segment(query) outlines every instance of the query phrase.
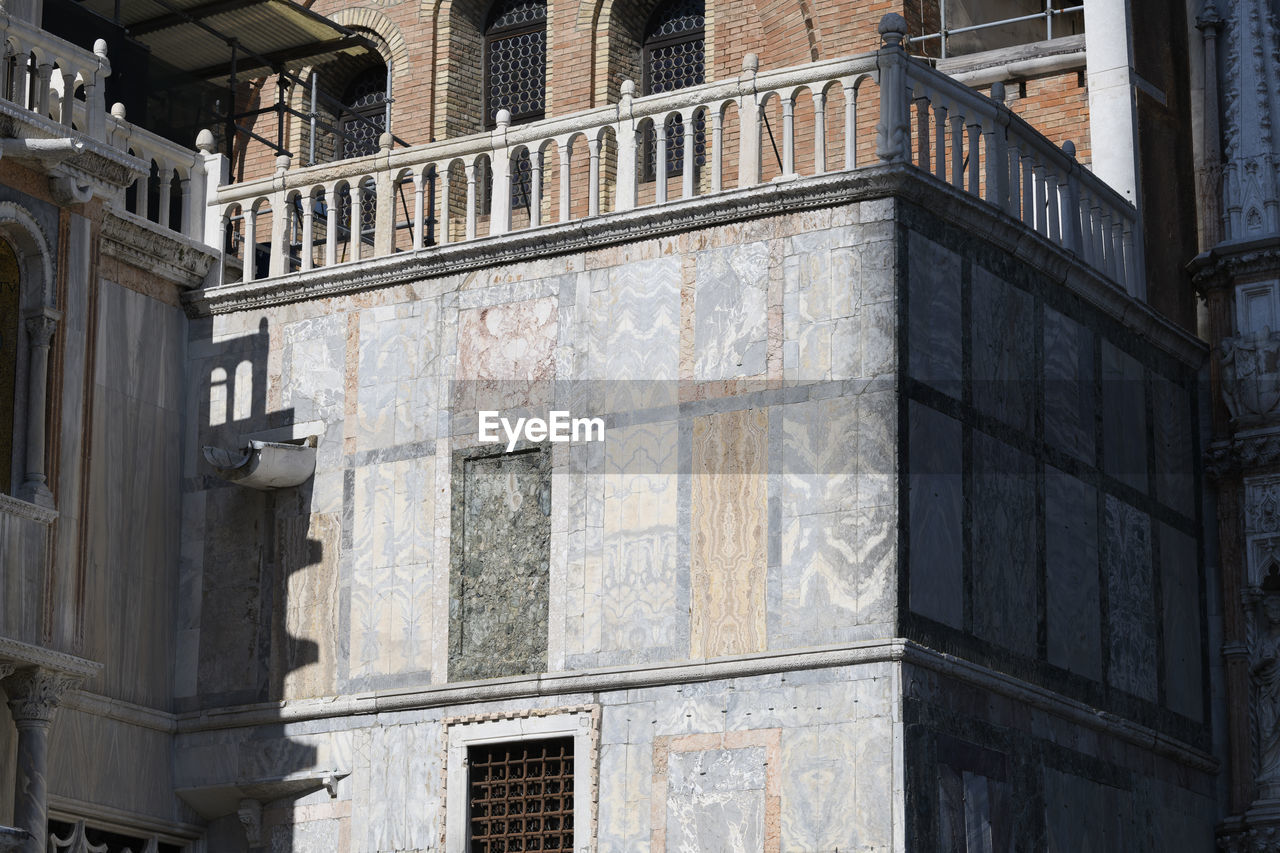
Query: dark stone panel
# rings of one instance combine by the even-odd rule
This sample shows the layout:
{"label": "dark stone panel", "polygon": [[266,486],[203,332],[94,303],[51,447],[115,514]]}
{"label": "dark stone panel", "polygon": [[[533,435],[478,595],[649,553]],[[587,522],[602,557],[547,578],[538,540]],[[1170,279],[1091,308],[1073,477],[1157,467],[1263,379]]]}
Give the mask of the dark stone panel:
{"label": "dark stone panel", "polygon": [[1198,721],[1203,718],[1202,664],[1200,609],[1200,591],[1196,543],[1194,539],[1161,523],[1159,527],[1159,551],[1161,562],[1161,577],[1166,703],[1171,710]]}
{"label": "dark stone panel", "polygon": [[958,628],[963,625],[963,568],[961,442],[961,427],[958,421],[913,401],[908,408],[910,465],[909,488],[910,608],[913,612]]}
{"label": "dark stone panel", "polygon": [[1101,633],[1098,577],[1097,489],[1048,465],[1045,472],[1047,656],[1050,663],[1096,680],[1101,680]]}
{"label": "dark stone panel", "polygon": [[909,261],[908,280],[909,316],[908,328],[909,336],[908,356],[910,375],[957,399],[961,397],[962,361],[961,322],[961,269],[959,256],[930,240],[911,231],[908,238]]}
{"label": "dark stone panel", "polygon": [[1195,488],[1194,473],[1196,461],[1194,455],[1192,411],[1188,394],[1183,388],[1161,376],[1153,375],[1152,382],[1156,493],[1161,502],[1190,518],[1195,518]]}
{"label": "dark stone panel", "polygon": [[1091,466],[1096,462],[1096,399],[1094,347],[1094,334],[1073,319],[1050,308],[1045,308],[1044,324],[1045,440]]}
{"label": "dark stone panel", "polygon": [[972,282],[971,336],[972,359],[971,374],[974,406],[979,411],[1027,433],[1032,433],[1035,391],[1033,299],[1029,293],[1014,287],[980,267],[974,267]]}
{"label": "dark stone panel", "polygon": [[1107,495],[1105,507],[1106,527],[1106,553],[1109,656],[1108,682],[1113,686],[1139,697],[1152,701],[1157,698],[1157,655],[1151,563],[1151,524],[1149,516],[1115,497]]}
{"label": "dark stone panel", "polygon": [[1148,491],[1147,424],[1144,368],[1136,359],[1104,340],[1102,346],[1102,382],[1104,433],[1104,470],[1112,476],[1142,491]]}
{"label": "dark stone panel", "polygon": [[1037,635],[1036,488],[1034,463],[1030,456],[980,432],[973,433],[972,526],[972,592],[973,632],[976,636],[1028,657],[1036,656]]}
{"label": "dark stone panel", "polygon": [[461,456],[455,460],[452,553],[451,557],[449,675],[452,681],[543,672],[546,667],[549,591],[550,490],[549,452],[537,449],[497,456]]}

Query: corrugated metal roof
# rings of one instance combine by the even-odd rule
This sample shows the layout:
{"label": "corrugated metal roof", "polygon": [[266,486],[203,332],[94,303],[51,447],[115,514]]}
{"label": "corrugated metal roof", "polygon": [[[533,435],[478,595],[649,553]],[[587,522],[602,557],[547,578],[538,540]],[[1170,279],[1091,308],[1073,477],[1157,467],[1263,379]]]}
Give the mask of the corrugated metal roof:
{"label": "corrugated metal roof", "polygon": [[[236,75],[242,78],[265,75],[275,66],[286,67],[321,61],[339,53],[364,53],[374,50],[370,42],[325,18],[287,0],[129,0],[119,3],[119,21],[135,39],[150,48],[154,57],[168,65],[206,80],[223,80],[229,76],[234,52]],[[104,17],[115,18],[117,0],[81,0],[83,6]]]}

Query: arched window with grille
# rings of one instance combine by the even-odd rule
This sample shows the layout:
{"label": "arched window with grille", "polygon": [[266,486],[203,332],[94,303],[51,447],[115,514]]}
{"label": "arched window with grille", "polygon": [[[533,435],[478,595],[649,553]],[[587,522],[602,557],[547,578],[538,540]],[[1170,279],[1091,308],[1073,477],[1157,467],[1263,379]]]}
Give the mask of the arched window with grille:
{"label": "arched window with grille", "polygon": [[[699,85],[705,81],[705,9],[703,0],[664,0],[655,10],[646,24],[642,50],[642,84],[644,94],[657,94]],[[682,175],[684,162],[684,130],[682,120],[672,119],[666,122],[666,175]],[[705,163],[705,118],[699,114],[694,126],[695,168]],[[644,150],[646,180],[654,180],[656,147],[652,130],[646,136]]]}
{"label": "arched window with grille", "polygon": [[386,129],[386,96],[387,74],[385,66],[375,65],[356,75],[351,81],[344,92],[342,102],[345,106],[339,120],[341,160],[377,153],[379,137]]}
{"label": "arched window with grille", "polygon": [[545,113],[546,28],[547,14],[545,0],[497,0],[490,11],[485,31],[484,70],[484,110],[486,126],[494,127],[499,110],[508,109],[513,123],[540,119]]}

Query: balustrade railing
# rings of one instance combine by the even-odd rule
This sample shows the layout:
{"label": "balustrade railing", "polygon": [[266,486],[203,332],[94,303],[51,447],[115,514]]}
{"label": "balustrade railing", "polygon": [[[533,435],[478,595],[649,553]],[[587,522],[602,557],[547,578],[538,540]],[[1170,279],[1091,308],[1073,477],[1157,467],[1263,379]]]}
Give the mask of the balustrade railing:
{"label": "balustrade railing", "polygon": [[0,33],[3,37],[4,54],[0,69],[0,97],[61,124],[72,127],[98,140],[105,141],[105,117],[104,82],[111,72],[105,40],[97,40],[93,51],[87,51],[7,13],[0,12]]}

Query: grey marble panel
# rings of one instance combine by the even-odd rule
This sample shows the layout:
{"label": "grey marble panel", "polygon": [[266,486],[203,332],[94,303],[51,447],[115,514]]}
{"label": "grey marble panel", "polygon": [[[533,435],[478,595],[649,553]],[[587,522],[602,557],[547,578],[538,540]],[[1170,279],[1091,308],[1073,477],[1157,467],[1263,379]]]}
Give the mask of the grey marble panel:
{"label": "grey marble panel", "polygon": [[695,308],[695,378],[711,380],[764,374],[767,340],[768,247],[763,241],[718,249],[707,250],[698,254]]}
{"label": "grey marble panel", "polygon": [[1037,635],[1036,502],[1035,468],[1031,457],[979,431],[973,434],[972,527],[972,597],[973,631],[978,636],[1016,652],[1030,656],[1035,656]]}
{"label": "grey marble panel", "polygon": [[692,752],[672,752],[668,760],[668,777],[666,841],[668,850],[685,851],[723,851],[727,853],[760,853],[764,849],[766,752],[764,747],[749,747],[738,749],[716,749]]}
{"label": "grey marble panel", "polygon": [[1108,681],[1116,687],[1148,700],[1156,700],[1157,662],[1151,564],[1151,525],[1149,516],[1115,497],[1107,495],[1105,505],[1105,551],[1108,602],[1109,662]]}
{"label": "grey marble panel", "polygon": [[1187,392],[1173,382],[1154,374],[1152,380],[1153,404],[1153,420],[1156,462],[1156,493],[1161,502],[1192,518],[1195,514],[1194,474],[1197,463],[1193,451],[1193,425],[1190,402]]}
{"label": "grey marble panel", "polygon": [[1134,835],[1135,802],[1129,792],[1046,767],[1044,771],[1046,842],[1046,853],[1080,853],[1084,851],[1111,851],[1153,849],[1144,845],[1134,846],[1140,839]]}
{"label": "grey marble panel", "polygon": [[1203,716],[1202,659],[1200,608],[1201,593],[1197,565],[1198,550],[1196,540],[1161,523],[1158,528],[1162,595],[1166,701],[1172,710],[1199,721]]}
{"label": "grey marble panel", "polygon": [[959,628],[963,622],[963,552],[962,519],[961,424],[955,420],[913,401],[909,404],[908,421],[910,448],[909,506],[910,512],[910,608],[917,613]]}
{"label": "grey marble panel", "polygon": [[956,398],[960,397],[962,361],[961,324],[961,278],[960,259],[956,254],[913,232],[908,237],[909,259],[908,280],[909,316],[908,323],[909,339],[908,354],[911,375]]}
{"label": "grey marble panel", "polygon": [[1026,432],[1031,432],[1035,391],[1033,299],[1028,293],[1012,286],[976,265],[973,269],[971,292],[972,389],[974,406],[980,411]]}
{"label": "grey marble panel", "polygon": [[1045,402],[1044,426],[1046,441],[1089,464],[1095,464],[1096,402],[1094,339],[1092,332],[1071,318],[1047,307],[1044,312],[1044,368]]}
{"label": "grey marble panel", "polygon": [[99,346],[95,367],[97,383],[127,396],[166,409],[177,411],[182,407],[186,334],[185,321],[181,310],[124,287],[103,281],[99,298]]}
{"label": "grey marble panel", "polygon": [[1055,468],[1047,466],[1045,472],[1046,560],[1046,598],[1048,659],[1050,663],[1094,679],[1101,679],[1101,637],[1098,560],[1097,501],[1096,489]]}
{"label": "grey marble panel", "polygon": [[1102,379],[1104,471],[1136,488],[1144,491],[1148,489],[1147,430],[1145,369],[1136,359],[1104,340],[1102,347]]}

